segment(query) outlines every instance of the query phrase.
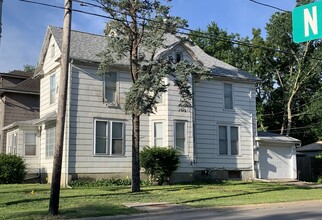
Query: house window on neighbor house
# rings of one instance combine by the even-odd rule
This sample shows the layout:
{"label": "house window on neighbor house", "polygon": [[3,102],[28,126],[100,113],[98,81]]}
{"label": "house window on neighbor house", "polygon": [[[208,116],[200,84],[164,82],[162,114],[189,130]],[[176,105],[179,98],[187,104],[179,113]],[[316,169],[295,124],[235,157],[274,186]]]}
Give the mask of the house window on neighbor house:
{"label": "house window on neighbor house", "polygon": [[50,104],[56,103],[55,102],[56,96],[56,75],[54,74],[50,76]]}
{"label": "house window on neighbor house", "polygon": [[157,146],[162,147],[163,145],[163,123],[161,122],[154,122],[153,124],[153,128],[154,146]]}
{"label": "house window on neighbor house", "polygon": [[17,153],[17,139],[18,133],[16,132],[12,133],[7,134],[7,152],[8,154],[12,154],[16,155]]}
{"label": "house window on neighbor house", "polygon": [[224,83],[224,108],[227,109],[233,109],[233,89],[232,84],[228,84]]}
{"label": "house window on neighbor house", "polygon": [[222,155],[239,155],[239,128],[235,126],[219,126],[219,154]]}
{"label": "house window on neighbor house", "polygon": [[182,59],[182,55],[183,57],[182,53],[177,52],[176,55],[176,63],[179,63]]}
{"label": "house window on neighbor house", "polygon": [[104,101],[110,103],[117,104],[117,100],[116,96],[117,92],[116,93],[117,89],[116,83],[117,81],[117,74],[115,73],[109,73],[105,75],[104,76]]}
{"label": "house window on neighbor house", "polygon": [[186,138],[186,123],[181,121],[176,121],[175,124],[175,147],[179,152],[183,153],[185,152]]}
{"label": "house window on neighbor house", "polygon": [[36,142],[37,134],[35,133],[25,133],[24,138],[25,154],[25,156],[35,156],[36,154]]}
{"label": "house window on neighbor house", "polygon": [[54,153],[55,141],[55,127],[51,127],[46,129],[46,157],[53,157]]}
{"label": "house window on neighbor house", "polygon": [[95,155],[124,155],[124,123],[122,122],[108,121],[99,120],[95,120]]}

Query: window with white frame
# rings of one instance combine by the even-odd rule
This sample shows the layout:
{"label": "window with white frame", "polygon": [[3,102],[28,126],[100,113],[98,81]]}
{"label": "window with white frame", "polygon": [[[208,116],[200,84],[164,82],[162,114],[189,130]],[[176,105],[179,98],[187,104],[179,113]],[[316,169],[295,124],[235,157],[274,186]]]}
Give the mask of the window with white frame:
{"label": "window with white frame", "polygon": [[55,102],[56,96],[56,75],[54,74],[50,76],[50,104],[56,103]]}
{"label": "window with white frame", "polygon": [[178,151],[183,153],[185,152],[186,138],[186,123],[182,121],[176,121],[175,124],[175,147]]}
{"label": "window with white frame", "polygon": [[55,55],[55,44],[52,44],[50,48],[50,55],[52,59]]}
{"label": "window with white frame", "polygon": [[107,103],[112,103],[116,104],[117,102],[117,96],[116,98],[117,91],[116,93],[117,89],[116,83],[117,81],[117,74],[112,72],[113,73],[109,73],[105,75],[104,76],[104,101],[109,102]]}
{"label": "window with white frame", "polygon": [[7,134],[7,153],[10,154],[15,154],[16,156],[17,152],[17,140],[18,132],[15,132]]}
{"label": "window with white frame", "polygon": [[95,120],[95,136],[94,151],[95,155],[124,155],[124,122],[110,121],[106,120]]}
{"label": "window with white frame", "polygon": [[53,126],[54,127],[50,127],[46,129],[46,157],[53,157],[54,153],[55,139],[55,127]]}
{"label": "window with white frame", "polygon": [[154,142],[154,146],[158,146],[162,147],[163,145],[163,123],[161,122],[154,122],[153,125],[153,129],[154,133],[153,131]]}
{"label": "window with white frame", "polygon": [[219,154],[222,155],[239,155],[239,128],[235,126],[219,126]]}
{"label": "window with white frame", "polygon": [[36,154],[36,144],[37,134],[35,133],[25,133],[24,136],[24,142],[25,156],[35,156]]}
{"label": "window with white frame", "polygon": [[230,84],[224,83],[224,108],[227,109],[233,109],[233,89],[232,84]]}

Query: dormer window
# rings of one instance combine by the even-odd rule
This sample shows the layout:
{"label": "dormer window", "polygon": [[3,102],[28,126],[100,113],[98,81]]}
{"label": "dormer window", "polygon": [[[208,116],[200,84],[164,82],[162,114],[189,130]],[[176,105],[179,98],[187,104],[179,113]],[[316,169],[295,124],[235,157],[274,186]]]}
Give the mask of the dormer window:
{"label": "dormer window", "polygon": [[176,53],[176,63],[179,63],[182,59],[182,53]]}

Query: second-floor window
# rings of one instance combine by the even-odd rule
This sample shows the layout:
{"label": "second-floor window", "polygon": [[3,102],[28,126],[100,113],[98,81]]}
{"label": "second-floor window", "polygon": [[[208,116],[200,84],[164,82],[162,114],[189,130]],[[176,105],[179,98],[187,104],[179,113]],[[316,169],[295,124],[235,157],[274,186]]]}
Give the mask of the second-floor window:
{"label": "second-floor window", "polygon": [[117,78],[117,74],[115,73],[109,73],[105,75],[104,76],[104,101],[108,103],[112,103],[116,104],[117,103],[116,96],[117,92],[116,94],[117,86],[116,87]]}
{"label": "second-floor window", "polygon": [[230,84],[224,83],[224,109],[233,109],[233,89],[232,84]]}
{"label": "second-floor window", "polygon": [[157,146],[162,147],[163,145],[163,123],[161,122],[154,122],[153,124],[153,128],[154,146]]}
{"label": "second-floor window", "polygon": [[24,152],[25,156],[35,156],[36,154],[36,140],[37,134],[35,133],[25,133],[24,138],[25,154]]}
{"label": "second-floor window", "polygon": [[99,120],[95,120],[95,141],[94,145],[95,145],[94,149],[95,155],[124,155],[124,122],[111,121]]}
{"label": "second-floor window", "polygon": [[222,155],[239,155],[239,128],[235,126],[219,126],[219,154]]}
{"label": "second-floor window", "polygon": [[50,76],[50,104],[56,103],[55,102],[56,96],[56,75],[54,74]]}

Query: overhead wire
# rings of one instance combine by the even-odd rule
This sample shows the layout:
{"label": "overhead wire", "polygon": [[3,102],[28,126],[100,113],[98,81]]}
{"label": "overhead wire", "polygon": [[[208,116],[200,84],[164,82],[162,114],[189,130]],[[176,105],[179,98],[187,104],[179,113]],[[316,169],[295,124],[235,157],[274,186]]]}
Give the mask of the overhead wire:
{"label": "overhead wire", "polygon": [[[182,31],[177,30],[176,33],[185,35],[190,36],[203,38],[212,40],[216,40],[224,42],[229,42],[238,45],[245,46],[251,48],[263,49],[269,51],[293,56],[294,54],[291,52],[283,50],[267,47],[266,46],[250,44],[245,42],[230,38],[224,38],[200,31],[193,30],[185,27],[176,27],[179,29],[191,32],[189,33]],[[71,9],[72,11],[85,14],[103,18],[105,18],[122,22],[127,22],[127,20],[117,18],[100,14],[85,11],[77,9]],[[62,6],[57,6],[45,3],[42,3],[29,0],[18,0],[18,1],[36,4],[51,7],[62,9],[66,9]],[[104,7],[84,1],[74,0],[72,1],[78,2],[83,6],[89,5],[103,9],[104,9]],[[307,57],[310,59],[321,61],[322,61],[322,58],[312,57]],[[129,15],[123,12],[119,12],[115,11],[115,12],[120,14],[127,15]],[[139,16],[138,17],[136,17],[140,19],[150,20],[152,19],[143,18]],[[306,57],[301,55],[297,57]]]}

